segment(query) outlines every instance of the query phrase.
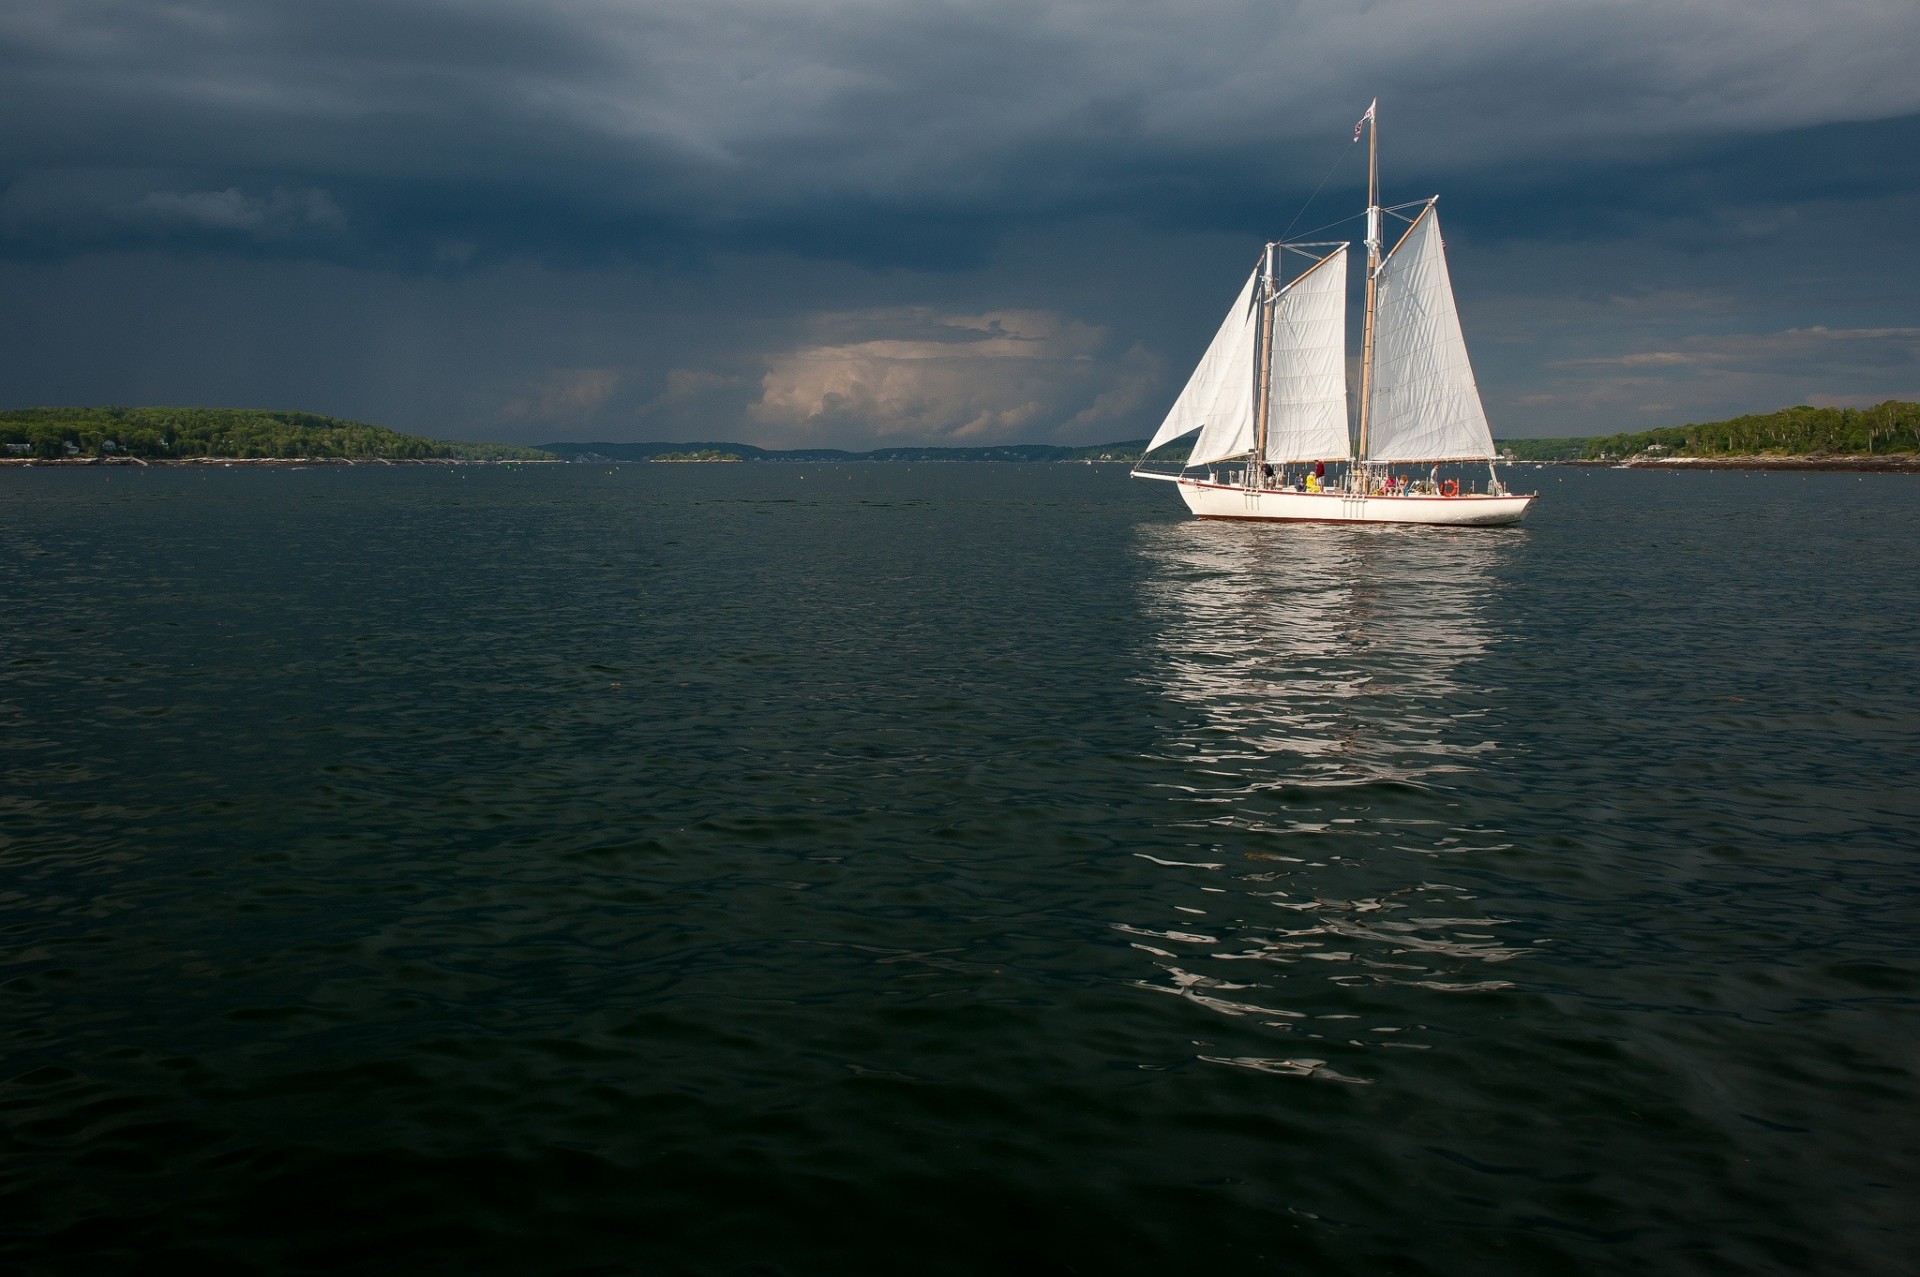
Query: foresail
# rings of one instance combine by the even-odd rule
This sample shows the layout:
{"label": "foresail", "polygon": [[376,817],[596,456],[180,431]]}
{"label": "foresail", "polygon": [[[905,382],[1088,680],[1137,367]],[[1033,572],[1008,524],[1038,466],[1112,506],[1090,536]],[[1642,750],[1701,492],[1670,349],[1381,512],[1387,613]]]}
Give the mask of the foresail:
{"label": "foresail", "polygon": [[1376,288],[1374,354],[1368,410],[1368,459],[1382,461],[1426,461],[1488,459],[1494,456],[1493,443],[1462,335],[1435,211],[1430,204],[1379,267]]}
{"label": "foresail", "polygon": [[1266,459],[1276,462],[1344,460],[1351,456],[1346,379],[1347,250],[1342,246],[1292,282],[1275,301]]}
{"label": "foresail", "polygon": [[1186,464],[1199,467],[1223,459],[1248,456],[1254,449],[1255,437],[1253,369],[1257,342],[1257,306],[1233,349],[1228,376],[1224,377]]}
{"label": "foresail", "polygon": [[1258,308],[1254,300],[1257,271],[1249,277],[1182,392],[1147,446],[1147,452],[1204,426],[1218,415],[1218,406],[1229,389],[1242,391],[1250,381],[1252,350],[1249,336],[1255,329]]}
{"label": "foresail", "polygon": [[1201,405],[1202,426],[1186,465],[1195,467],[1231,457],[1246,457],[1254,448],[1254,391],[1253,378],[1260,309],[1254,295],[1258,272],[1244,286],[1238,301],[1216,340],[1221,343],[1218,368],[1210,398]]}

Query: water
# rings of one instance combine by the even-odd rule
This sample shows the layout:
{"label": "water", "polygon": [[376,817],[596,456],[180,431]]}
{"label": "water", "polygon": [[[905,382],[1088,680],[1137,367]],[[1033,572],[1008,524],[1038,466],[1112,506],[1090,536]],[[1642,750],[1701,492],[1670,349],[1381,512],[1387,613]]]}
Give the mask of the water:
{"label": "water", "polygon": [[978,1272],[1909,1272],[1920,1142],[1911,1118],[1920,1023],[1920,686],[1914,480],[1896,477],[1526,471],[1547,495],[1522,529],[1458,531],[1195,524],[1166,490],[1104,467],[941,465],[0,472],[0,1262],[24,1270],[821,1273]]}

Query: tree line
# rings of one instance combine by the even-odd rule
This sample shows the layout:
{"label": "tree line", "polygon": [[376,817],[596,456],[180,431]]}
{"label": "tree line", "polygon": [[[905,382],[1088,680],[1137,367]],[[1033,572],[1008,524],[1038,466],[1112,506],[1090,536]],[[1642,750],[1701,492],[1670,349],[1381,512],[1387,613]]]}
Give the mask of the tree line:
{"label": "tree line", "polygon": [[1767,414],[1749,415],[1721,421],[1586,438],[1509,440],[1499,444],[1522,460],[1601,460],[1626,458],[1645,454],[1704,457],[1727,456],[1865,456],[1920,452],[1920,404],[1889,400],[1871,408],[1797,406]]}
{"label": "tree line", "polygon": [[38,408],[0,411],[0,442],[10,454],[40,458],[133,456],[145,459],[224,458],[228,459],[323,458],[382,460],[540,460],[550,455],[535,449],[503,444],[440,441],[400,433],[382,427],[303,412],[232,409],[150,407]]}

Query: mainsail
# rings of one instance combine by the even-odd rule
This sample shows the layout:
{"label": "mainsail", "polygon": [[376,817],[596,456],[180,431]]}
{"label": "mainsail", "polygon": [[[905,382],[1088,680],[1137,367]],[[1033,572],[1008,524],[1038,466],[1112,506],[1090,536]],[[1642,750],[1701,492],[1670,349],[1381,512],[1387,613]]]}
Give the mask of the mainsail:
{"label": "mainsail", "polygon": [[1241,438],[1238,453],[1250,451],[1252,435],[1252,369],[1259,308],[1254,299],[1258,270],[1249,277],[1188,382],[1148,446],[1147,452],[1195,430],[1205,429],[1190,465],[1236,454],[1234,450],[1202,452],[1213,448],[1220,438]]}
{"label": "mainsail", "polygon": [[1344,244],[1294,280],[1274,301],[1266,458],[1274,462],[1346,460],[1350,455],[1345,356],[1346,349],[1347,253]]}
{"label": "mainsail", "polygon": [[1429,203],[1378,269],[1373,368],[1368,408],[1367,460],[1386,462],[1426,462],[1491,459],[1496,453],[1461,332],[1435,210]]}

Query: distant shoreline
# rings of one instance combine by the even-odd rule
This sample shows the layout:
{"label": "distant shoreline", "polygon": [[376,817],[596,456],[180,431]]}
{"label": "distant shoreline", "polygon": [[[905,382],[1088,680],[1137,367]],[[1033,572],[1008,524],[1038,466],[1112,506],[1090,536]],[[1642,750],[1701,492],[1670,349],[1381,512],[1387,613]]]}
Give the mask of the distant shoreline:
{"label": "distant shoreline", "polygon": [[1516,460],[1513,465],[1546,465],[1592,467],[1615,469],[1823,471],[1875,473],[1920,473],[1920,453],[1871,456],[1790,456],[1768,455],[1656,458],[1637,457],[1617,460],[1571,459],[1530,461]]}
{"label": "distant shoreline", "polygon": [[[1564,466],[1613,469],[1710,470],[1888,473],[1920,473],[1920,454],[1894,454],[1877,456],[1746,456],[1661,458],[1516,460],[1500,463],[1511,466]],[[187,457],[157,458],[76,456],[59,458],[0,457],[0,468],[171,467],[238,467],[509,466],[582,464],[565,458],[514,459],[422,458],[358,458],[324,457],[298,458]],[[851,459],[810,459],[799,461],[783,459],[773,464],[914,464],[910,462],[878,461],[864,457]],[[650,461],[672,464],[722,464],[721,459],[646,458]],[[606,458],[601,464],[632,464],[625,459]],[[1062,462],[1066,464],[1104,464],[1095,460]],[[725,462],[744,463],[745,458],[728,458]],[[1107,464],[1124,465],[1130,462],[1116,461]]]}
{"label": "distant shoreline", "polygon": [[504,458],[500,459],[436,458],[353,458],[331,457],[294,458],[202,457],[142,458],[128,456],[77,456],[56,458],[0,457],[0,467],[28,468],[39,467],[189,467],[198,466],[231,467],[388,466],[563,465],[568,463],[558,458]]}

